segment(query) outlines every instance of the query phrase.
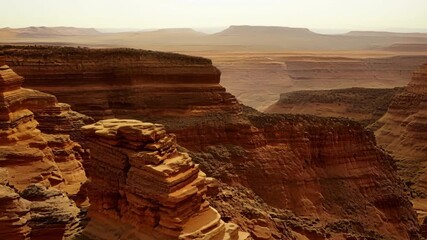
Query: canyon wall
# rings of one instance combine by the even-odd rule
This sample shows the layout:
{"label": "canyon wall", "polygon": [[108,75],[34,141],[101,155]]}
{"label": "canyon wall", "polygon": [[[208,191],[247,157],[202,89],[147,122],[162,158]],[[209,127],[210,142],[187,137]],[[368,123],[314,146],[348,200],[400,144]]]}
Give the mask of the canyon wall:
{"label": "canyon wall", "polygon": [[423,64],[418,71],[415,71],[410,82],[403,92],[394,97],[389,107],[387,113],[377,122],[379,129],[375,132],[378,143],[391,153],[405,167],[403,174],[406,178],[415,182],[415,186],[424,193],[427,191],[427,173],[425,170],[427,166],[426,157],[427,159],[427,68],[427,64]]}
{"label": "canyon wall", "polygon": [[218,69],[211,65],[211,61],[207,59],[176,54],[167,54],[159,52],[129,49],[104,49],[100,50],[77,48],[33,47],[4,47],[0,54],[6,63],[13,67],[17,73],[26,77],[26,86],[55,95],[61,102],[70,103],[72,107],[81,113],[89,115],[97,119],[107,118],[115,116],[138,116],[146,114],[165,115],[194,115],[217,111],[237,111],[235,98],[219,85],[220,73]]}
{"label": "canyon wall", "polygon": [[[82,164],[84,150],[65,133],[74,131],[79,129],[69,129],[73,125],[65,124],[68,129],[63,129],[60,121],[57,125],[48,119],[62,119],[66,122],[72,122],[76,126],[84,124],[84,117],[68,109],[61,109],[62,104],[57,103],[54,96],[33,90],[20,87],[24,79],[5,65],[0,67],[0,168],[1,182],[0,199],[2,211],[0,211],[0,239],[55,239],[70,238],[76,235],[83,227],[80,223],[82,204],[88,199],[82,185],[87,179]],[[38,128],[37,116],[39,116],[42,128]],[[42,130],[47,130],[53,134],[47,134]],[[69,115],[74,117],[68,119]],[[34,110],[35,114],[29,110]]]}
{"label": "canyon wall", "polygon": [[[214,205],[226,221],[233,221],[257,239],[287,239],[289,227],[295,237],[298,233],[311,239],[347,239],[368,237],[372,239],[417,239],[419,226],[414,212],[396,172],[394,161],[376,145],[374,136],[361,125],[350,120],[288,115],[267,115],[238,104],[235,98],[219,85],[220,73],[208,60],[173,54],[131,50],[106,50],[36,47],[24,47],[8,51],[6,61],[15,62],[18,71],[28,78],[30,84],[37,85],[40,80],[55,76],[52,80],[43,82],[39,87],[68,101],[73,108],[98,118],[114,116],[121,118],[125,117],[164,124],[167,130],[176,133],[184,149],[207,175],[221,179],[219,196],[212,197]],[[141,73],[153,71],[157,69],[155,78]],[[97,77],[89,78],[94,70],[98,71]],[[53,70],[42,70],[44,65]],[[186,90],[180,91],[184,82]],[[117,73],[124,73],[126,78]]]}

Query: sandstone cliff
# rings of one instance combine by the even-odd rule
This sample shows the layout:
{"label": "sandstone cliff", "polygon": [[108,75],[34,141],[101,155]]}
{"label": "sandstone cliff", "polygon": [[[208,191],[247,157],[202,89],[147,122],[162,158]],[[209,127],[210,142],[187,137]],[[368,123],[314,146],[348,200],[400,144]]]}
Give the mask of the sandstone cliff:
{"label": "sandstone cliff", "polygon": [[389,107],[387,112],[378,122],[379,128],[375,133],[379,144],[392,153],[398,160],[402,160],[407,164],[412,166],[418,168],[418,171],[412,171],[408,172],[417,183],[418,187],[422,188],[424,192],[427,190],[427,176],[423,176],[427,155],[427,73],[427,64],[424,64],[419,70],[414,73],[411,81],[403,92],[394,97]]}
{"label": "sandstone cliff", "polygon": [[[427,106],[427,64],[424,64],[414,73],[411,81],[402,93],[395,96],[392,101],[386,114],[378,121],[377,126],[379,128],[375,133],[378,143],[393,155],[398,161],[399,169],[408,186],[412,187],[411,196],[414,197],[413,203],[419,214],[420,224],[427,216],[426,198],[427,188]],[[425,229],[425,220],[423,227]]]}
{"label": "sandstone cliff", "polygon": [[55,95],[61,102],[70,103],[72,107],[81,113],[89,115],[98,119],[120,116],[127,117],[146,114],[165,115],[194,115],[217,111],[235,111],[235,98],[219,85],[220,77],[220,71],[212,65],[210,60],[202,58],[182,55],[131,49],[104,49],[96,50],[92,49],[57,47],[3,47],[0,56],[4,57],[7,64],[11,65],[18,74],[22,75],[27,79],[26,86]]}
{"label": "sandstone cliff", "polygon": [[[164,126],[158,124],[146,123],[134,120],[128,120],[108,119],[81,128],[88,137],[88,146],[91,151],[92,165],[89,169],[91,177],[89,196],[91,200],[90,214],[93,218],[91,223],[86,230],[86,235],[98,238],[104,238],[95,229],[100,227],[102,220],[106,221],[110,218],[134,227],[131,233],[126,231],[120,232],[117,225],[108,229],[117,229],[116,235],[123,234],[118,238],[128,238],[130,234],[140,239],[218,239],[230,240],[247,239],[248,234],[239,232],[237,225],[229,223],[225,224],[216,210],[209,206],[205,196],[207,189],[205,175],[187,154],[176,150],[176,137],[172,134],[167,134]],[[113,236],[105,236],[104,239],[111,239]]]}
{"label": "sandstone cliff", "polygon": [[[77,205],[86,200],[86,194],[82,192],[81,185],[87,180],[82,164],[81,149],[80,145],[70,139],[69,135],[61,134],[47,134],[38,129],[38,124],[33,113],[30,109],[38,113],[43,126],[42,130],[65,133],[74,129],[62,129],[61,124],[57,126],[50,119],[73,115],[73,112],[61,111],[48,114],[49,109],[55,109],[58,105],[54,96],[29,89],[21,88],[23,78],[14,73],[8,66],[0,66],[0,143],[1,203],[1,218],[4,223],[0,228],[0,239],[58,239],[63,237],[71,237],[79,231],[79,216],[80,210]],[[84,123],[82,119],[75,118],[68,121]]]}
{"label": "sandstone cliff", "polygon": [[[167,130],[176,133],[182,146],[188,149],[190,155],[209,176],[214,176],[227,185],[219,184],[219,195],[213,198],[213,204],[222,215],[224,220],[234,222],[257,239],[289,239],[300,235],[315,239],[373,238],[404,239],[417,239],[418,225],[416,216],[397,176],[393,159],[377,148],[373,134],[355,122],[340,119],[285,115],[266,115],[238,104],[235,98],[219,85],[220,72],[207,60],[171,54],[129,50],[103,50],[38,47],[19,50],[28,53],[24,59],[22,52],[13,57],[13,50],[9,53],[24,76],[29,76],[34,85],[41,79],[54,75],[54,80],[44,81],[42,87],[65,99],[76,109],[100,118],[113,116],[128,117],[164,124]],[[123,173],[127,168],[121,165],[111,169]],[[161,69],[152,77],[140,73],[153,73],[154,69]],[[115,206],[115,201],[109,201],[104,207]],[[46,51],[45,60],[37,55]],[[45,65],[51,70],[37,71]],[[98,76],[91,75],[95,69]],[[121,71],[113,72],[114,67]],[[116,181],[111,188],[120,183]]]}

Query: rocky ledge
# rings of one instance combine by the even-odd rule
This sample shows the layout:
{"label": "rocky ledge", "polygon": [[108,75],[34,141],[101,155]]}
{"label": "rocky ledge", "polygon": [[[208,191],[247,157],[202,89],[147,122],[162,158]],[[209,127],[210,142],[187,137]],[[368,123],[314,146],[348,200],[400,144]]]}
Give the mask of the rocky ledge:
{"label": "rocky ledge", "polygon": [[427,189],[427,171],[424,170],[427,166],[427,99],[427,64],[423,64],[418,71],[414,72],[412,79],[404,91],[394,97],[390,105],[386,114],[378,121],[377,126],[379,128],[375,133],[378,143],[393,154],[397,160],[402,160],[401,163],[405,165],[405,170],[402,174],[416,183],[416,187],[425,193]]}
{"label": "rocky ledge", "polygon": [[[205,175],[186,153],[181,152],[176,149],[176,139],[175,135],[167,133],[163,125],[131,120],[108,119],[100,121],[94,124],[82,127],[82,131],[87,137],[87,145],[90,149],[92,165],[89,171],[92,178],[89,188],[89,196],[91,200],[90,214],[93,218],[84,234],[88,236],[94,235],[98,238],[103,235],[107,239],[111,239],[104,234],[95,233],[101,222],[116,220],[122,224],[127,224],[133,227],[132,234],[142,239],[246,239],[249,235],[238,231],[237,225],[230,223],[225,224],[216,210],[210,206],[206,199],[207,188]],[[112,222],[109,229],[116,229],[122,236],[130,232],[120,232],[120,227],[114,227]]]}
{"label": "rocky ledge", "polygon": [[237,100],[220,85],[220,72],[209,59],[178,54],[132,49],[97,49],[62,47],[36,46],[2,46],[0,50],[0,57],[18,73],[27,79],[26,86],[55,95],[60,101],[71,104],[73,108],[96,119],[137,116],[154,114],[159,115],[198,115],[208,112],[228,111],[235,112],[239,111]]}
{"label": "rocky ledge", "polygon": [[[163,124],[168,131],[176,134],[180,140],[180,152],[187,152],[206,174],[222,181],[219,197],[211,197],[213,206],[220,212],[225,222],[233,222],[256,239],[295,239],[299,236],[315,239],[344,239],[348,237],[375,239],[416,239],[420,230],[416,215],[404,191],[404,186],[398,177],[393,159],[376,146],[375,137],[361,125],[350,120],[299,115],[278,115],[263,114],[241,105],[219,85],[219,73],[209,61],[197,58],[188,58],[173,54],[152,54],[144,55],[145,51],[78,49],[42,47],[10,47],[6,61],[12,62],[30,77],[37,84],[38,79],[63,73],[68,77],[59,77],[54,81],[43,81],[44,87],[60,94],[69,90],[67,94],[70,105],[100,118],[112,115],[119,118],[130,118]],[[162,183],[146,189],[159,188],[158,192],[167,191],[171,187],[160,175],[167,180],[170,173],[154,175],[167,160],[140,166],[130,161],[126,164],[127,153],[144,151],[145,145],[154,147],[139,141],[116,140],[103,133],[106,137],[92,136],[96,148],[113,150],[99,151],[100,156],[94,155],[92,162],[107,174],[93,173],[102,176],[93,178],[93,185],[112,192],[103,198],[102,207],[92,213],[100,212],[100,217],[92,216],[99,223],[88,226],[100,236],[106,232],[101,229],[116,229],[111,234],[117,234],[123,238],[137,232],[133,221],[127,221],[125,216],[134,216],[142,213],[121,213],[127,209],[123,204],[131,206],[135,189],[119,188],[124,180],[129,181],[149,165],[153,170],[149,172]],[[140,72],[163,69],[156,74],[157,83],[145,84],[148,79]],[[126,78],[110,74],[109,70],[114,69],[116,63],[118,69],[135,69],[126,73]],[[163,208],[164,200],[155,195],[148,197],[145,191],[140,198],[155,199],[154,203]],[[158,229],[170,231],[171,223],[159,221]],[[100,70],[98,77],[84,78],[91,75],[87,69]],[[207,83],[220,87],[220,91],[205,88]],[[170,66],[179,66],[180,78],[172,78],[177,70]],[[90,105],[99,101],[108,103],[100,108]],[[205,74],[195,74],[194,65],[201,68]],[[167,145],[174,141],[171,136],[163,140]],[[106,159],[110,159],[110,155],[117,157],[107,163],[98,163]],[[118,231],[115,226],[121,226],[130,231]],[[117,86],[122,86],[121,95],[117,95]],[[285,211],[289,211],[297,217],[290,217]],[[161,86],[162,94],[153,87]],[[180,169],[194,178],[196,175]],[[183,82],[187,88],[180,92]],[[180,234],[179,228],[171,229]],[[38,71],[46,66],[47,71]],[[112,227],[96,228],[103,225]],[[76,63],[82,63],[79,69]],[[70,86],[75,81],[78,85]],[[57,69],[51,72],[50,67]]]}
{"label": "rocky ledge", "polygon": [[[72,237],[78,233],[83,227],[80,223],[82,203],[86,202],[87,196],[82,186],[87,180],[82,164],[84,151],[79,144],[73,141],[67,133],[76,131],[70,126],[76,126],[84,123],[82,116],[73,112],[69,109],[63,109],[54,96],[29,89],[21,88],[23,78],[18,75],[7,66],[0,66],[0,73],[0,213],[0,239],[59,239]],[[38,128],[37,116],[41,116],[40,121],[42,128]],[[68,124],[55,124],[59,118]],[[50,112],[49,109],[61,109],[55,112]],[[71,114],[74,118],[68,118]]]}

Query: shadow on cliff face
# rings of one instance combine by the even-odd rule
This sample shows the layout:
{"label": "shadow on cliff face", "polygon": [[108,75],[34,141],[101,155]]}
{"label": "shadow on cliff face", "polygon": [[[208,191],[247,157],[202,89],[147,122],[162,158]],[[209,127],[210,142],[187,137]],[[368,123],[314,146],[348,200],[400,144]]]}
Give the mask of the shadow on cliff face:
{"label": "shadow on cliff face", "polygon": [[[304,115],[265,114],[241,105],[242,112],[238,114],[208,114],[204,116],[182,118],[145,116],[144,120],[161,122],[178,135],[180,145],[186,147],[194,160],[199,163],[207,174],[221,180],[225,191],[215,202],[226,202],[234,207],[217,207],[226,212],[225,216],[238,216],[242,219],[259,219],[247,214],[240,204],[242,195],[236,192],[249,191],[242,199],[255,199],[246,202],[255,206],[261,213],[262,218],[278,220],[271,216],[275,213],[281,216],[279,222],[291,227],[295,231],[319,237],[345,233],[379,239],[383,236],[400,236],[406,238],[415,238],[418,226],[411,204],[402,189],[404,188],[396,174],[396,166],[392,158],[376,147],[374,135],[358,123],[344,118],[324,118]],[[361,226],[369,230],[359,231]],[[241,188],[247,190],[229,190]],[[286,208],[292,212],[283,212]],[[311,220],[316,222],[308,224]]]}
{"label": "shadow on cliff face", "polygon": [[[209,61],[193,62],[174,60],[174,55],[163,54],[168,59],[124,55],[119,65],[115,60],[117,56],[91,60],[92,55],[99,57],[97,50],[74,50],[86,56],[80,68],[75,68],[75,61],[80,61],[77,54],[74,59],[68,60],[65,55],[55,54],[53,59],[64,64],[58,66],[51,58],[44,59],[36,54],[47,50],[28,47],[29,55],[11,51],[9,60],[30,83],[56,95],[63,101],[70,103],[73,107],[97,118],[130,118],[164,124],[169,132],[177,134],[179,144],[186,148],[207,174],[221,180],[218,197],[211,196],[226,222],[231,220],[261,238],[269,228],[276,234],[280,234],[290,227],[292,231],[315,239],[336,238],[366,238],[416,239],[418,230],[416,216],[397,176],[393,160],[376,146],[374,135],[357,123],[346,119],[316,117],[304,115],[267,115],[238,104],[235,98],[219,85],[220,72]],[[110,68],[115,66],[124,76],[108,75]],[[117,109],[108,109],[116,96],[121,96]],[[60,47],[47,49],[61,52]],[[101,107],[94,110],[93,105]],[[366,231],[360,230],[361,225]],[[47,70],[39,71],[42,67]]]}

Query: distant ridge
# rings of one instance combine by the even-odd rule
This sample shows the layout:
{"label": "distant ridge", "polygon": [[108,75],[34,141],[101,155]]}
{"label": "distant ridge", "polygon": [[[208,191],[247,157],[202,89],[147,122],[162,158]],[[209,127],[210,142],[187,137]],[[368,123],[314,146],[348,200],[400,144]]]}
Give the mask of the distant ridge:
{"label": "distant ridge", "polygon": [[410,33],[391,32],[381,31],[351,31],[347,33],[344,35],[351,36],[356,36],[375,37],[426,37],[427,39],[427,33],[416,33],[418,32]]}
{"label": "distant ridge", "polygon": [[199,32],[191,28],[162,28],[164,29],[160,29],[152,31],[143,31],[147,33],[154,32],[162,33],[179,34],[191,34],[206,35],[205,33]]}
{"label": "distant ridge", "polygon": [[[313,32],[307,28],[298,28],[275,26],[263,26],[233,25],[220,32],[209,34],[197,31],[191,28],[171,28],[112,33],[100,32],[92,28],[56,27],[33,27],[13,29],[9,28],[0,29],[0,44],[20,44],[27,43],[48,44],[72,46],[76,45],[98,47],[108,46],[140,48],[167,51],[269,51],[328,51],[343,50],[347,51],[360,50],[397,50],[401,51],[406,49],[413,52],[420,50],[425,51],[425,46],[420,44],[427,44],[427,33],[406,33],[371,31],[354,31],[344,34],[322,34]],[[402,44],[397,46],[392,44]]]}
{"label": "distant ridge", "polygon": [[37,37],[60,36],[80,36],[84,35],[86,36],[97,35],[102,34],[93,28],[87,28],[65,27],[46,27],[42,26],[38,27],[32,26],[31,27],[21,28],[6,28],[0,29],[2,31],[7,31],[11,34],[14,34],[18,37]]}
{"label": "distant ridge", "polygon": [[316,33],[312,32],[307,28],[293,28],[289,27],[271,26],[259,26],[239,25],[233,25],[228,28],[218,33],[214,34],[215,35],[219,36],[230,35],[234,36],[238,35],[242,36],[243,35],[250,35],[261,34],[268,35],[266,34],[285,35],[319,35]]}

